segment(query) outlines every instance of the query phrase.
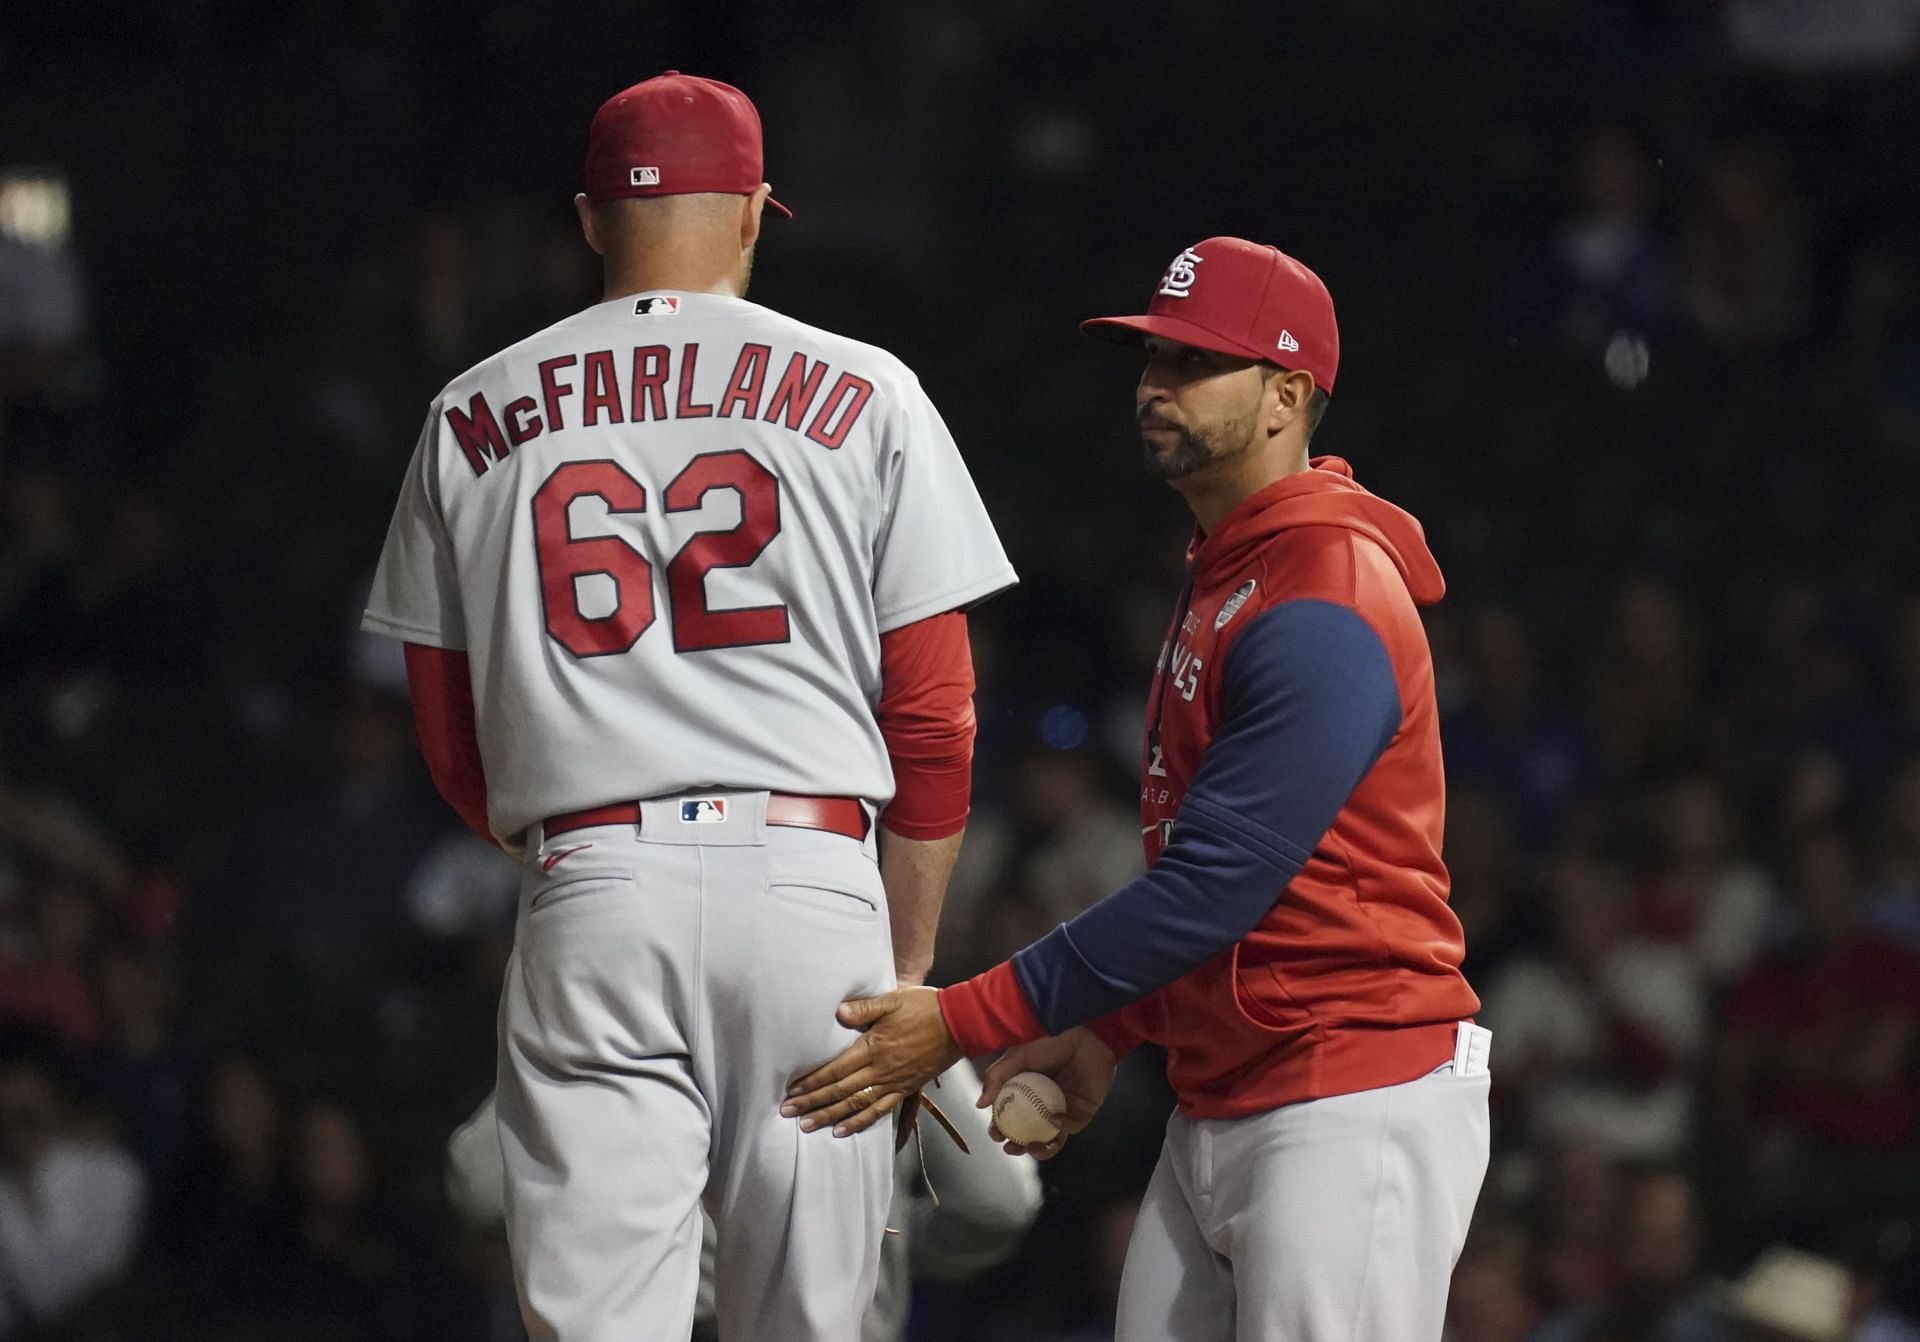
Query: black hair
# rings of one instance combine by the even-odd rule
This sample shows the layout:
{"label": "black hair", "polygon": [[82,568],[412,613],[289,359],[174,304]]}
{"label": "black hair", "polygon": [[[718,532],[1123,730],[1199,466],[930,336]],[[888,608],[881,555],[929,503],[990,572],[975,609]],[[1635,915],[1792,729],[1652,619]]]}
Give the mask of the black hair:
{"label": "black hair", "polygon": [[1306,409],[1306,425],[1307,439],[1309,443],[1318,428],[1330,403],[1330,396],[1325,390],[1315,386]]}
{"label": "black hair", "polygon": [[[1330,402],[1329,394],[1323,389],[1316,385],[1313,390],[1305,410],[1306,426],[1306,436],[1309,443],[1317,430]],[[1269,362],[1262,365],[1263,374],[1277,373],[1283,378],[1293,371]]]}

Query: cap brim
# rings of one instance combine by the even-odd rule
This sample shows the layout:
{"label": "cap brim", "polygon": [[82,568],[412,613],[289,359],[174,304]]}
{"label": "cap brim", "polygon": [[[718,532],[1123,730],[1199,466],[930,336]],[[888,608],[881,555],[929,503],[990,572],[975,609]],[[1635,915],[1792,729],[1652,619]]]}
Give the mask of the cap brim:
{"label": "cap brim", "polygon": [[767,207],[776,211],[781,215],[788,218],[793,218],[792,211],[769,195],[766,202]]}
{"label": "cap brim", "polygon": [[1177,317],[1145,315],[1142,316],[1093,318],[1081,323],[1081,331],[1103,342],[1138,347],[1149,337],[1157,337],[1197,348],[1244,358],[1257,362],[1273,362],[1265,352],[1253,349],[1199,325]]}

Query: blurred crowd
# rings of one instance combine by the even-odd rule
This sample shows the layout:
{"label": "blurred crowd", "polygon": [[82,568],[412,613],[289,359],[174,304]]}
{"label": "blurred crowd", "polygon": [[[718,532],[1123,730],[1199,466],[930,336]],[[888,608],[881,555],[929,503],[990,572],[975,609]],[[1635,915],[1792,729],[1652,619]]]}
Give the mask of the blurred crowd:
{"label": "blurred crowd", "polygon": [[[1136,303],[1179,247],[1215,231],[1271,239],[1320,269],[1339,303],[1348,358],[1320,445],[1425,521],[1452,592],[1430,615],[1451,787],[1446,855],[1494,1050],[1495,1159],[1455,1287],[1451,1342],[1915,1342],[1920,1283],[1920,224],[1920,7],[1907,0],[1501,0],[1497,18],[1351,0],[1276,20],[1268,6],[855,5],[817,26],[587,5],[604,40],[551,44],[538,5],[413,2],[222,13],[170,6],[0,49],[0,1339],[519,1339],[499,1228],[448,1205],[443,1142],[491,1086],[494,1000],[511,936],[517,873],[435,799],[416,758],[397,649],[353,632],[398,479],[428,399],[464,366],[598,296],[566,203],[588,114],[601,96],[672,63],[745,85],[768,117],[769,172],[799,217],[767,228],[754,298],[900,353],[949,417],[1024,580],[974,617],[981,728],[974,817],[941,938],[940,978],[985,968],[1138,870],[1132,777],[1145,687],[1180,571],[1186,514],[1134,468],[1129,363],[1072,335],[1076,319]],[[1127,1234],[1170,1101],[1149,1049],[1129,1060],[1102,1120],[1044,1172],[1046,1202],[1023,1255],[969,1283],[922,1282],[907,1336],[939,1342],[1006,1321],[1050,1342],[1104,1338]],[[116,99],[76,103],[79,78],[113,84]]]}

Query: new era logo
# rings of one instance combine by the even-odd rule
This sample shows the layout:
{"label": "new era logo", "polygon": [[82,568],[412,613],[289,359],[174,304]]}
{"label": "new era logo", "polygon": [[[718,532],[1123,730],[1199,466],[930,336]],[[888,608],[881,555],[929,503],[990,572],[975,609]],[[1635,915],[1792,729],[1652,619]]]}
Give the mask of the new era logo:
{"label": "new era logo", "polygon": [[1278,349],[1289,352],[1297,352],[1300,347],[1298,340],[1294,337],[1290,331],[1283,329],[1278,338]]}
{"label": "new era logo", "polygon": [[697,824],[711,824],[724,823],[727,817],[727,804],[725,798],[683,799],[680,818],[682,823]]}
{"label": "new era logo", "polygon": [[636,300],[634,311],[635,316],[646,315],[665,316],[678,315],[680,308],[680,299],[675,295],[642,297]]}
{"label": "new era logo", "polygon": [[660,178],[659,169],[654,166],[644,166],[630,168],[630,186],[655,186],[660,184]]}

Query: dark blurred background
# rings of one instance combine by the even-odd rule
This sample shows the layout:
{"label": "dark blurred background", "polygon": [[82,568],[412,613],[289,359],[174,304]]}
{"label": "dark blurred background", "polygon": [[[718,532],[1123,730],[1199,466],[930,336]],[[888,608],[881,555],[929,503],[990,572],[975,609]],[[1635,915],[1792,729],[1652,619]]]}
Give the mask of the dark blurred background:
{"label": "dark blurred background", "polygon": [[[491,1085],[493,1004],[510,932],[516,873],[437,802],[415,755],[397,649],[353,632],[400,476],[427,404],[449,377],[598,295],[569,207],[592,109],[616,89],[672,66],[741,84],[764,113],[769,177],[798,217],[768,222],[753,298],[900,354],[951,422],[1025,581],[976,615],[981,733],[974,822],[942,939],[940,976],[973,973],[1108,890],[1140,862],[1131,786],[1141,705],[1189,528],[1180,499],[1143,477],[1130,419],[1133,360],[1075,334],[1080,317],[1135,308],[1182,246],[1219,231],[1274,242],[1317,268],[1336,296],[1344,342],[1340,393],[1316,443],[1425,522],[1452,589],[1430,616],[1451,782],[1447,855],[1495,1050],[1496,1153],[1450,1310],[1453,1342],[1708,1342],[1729,1337],[1914,1340],[1920,1026],[1920,5],[1914,0],[1485,0],[1473,5],[936,1],[801,6],[302,0],[291,4],[10,5],[0,19],[0,1338],[511,1339],[520,1336],[499,1236],[447,1208],[441,1143]],[[1021,1259],[969,1286],[922,1289],[910,1337],[1106,1338],[1121,1249],[1170,1098],[1139,1056],[1095,1129],[1045,1170],[1048,1203]],[[1705,1305],[1777,1244],[1846,1270],[1846,1317],[1766,1334]]]}

